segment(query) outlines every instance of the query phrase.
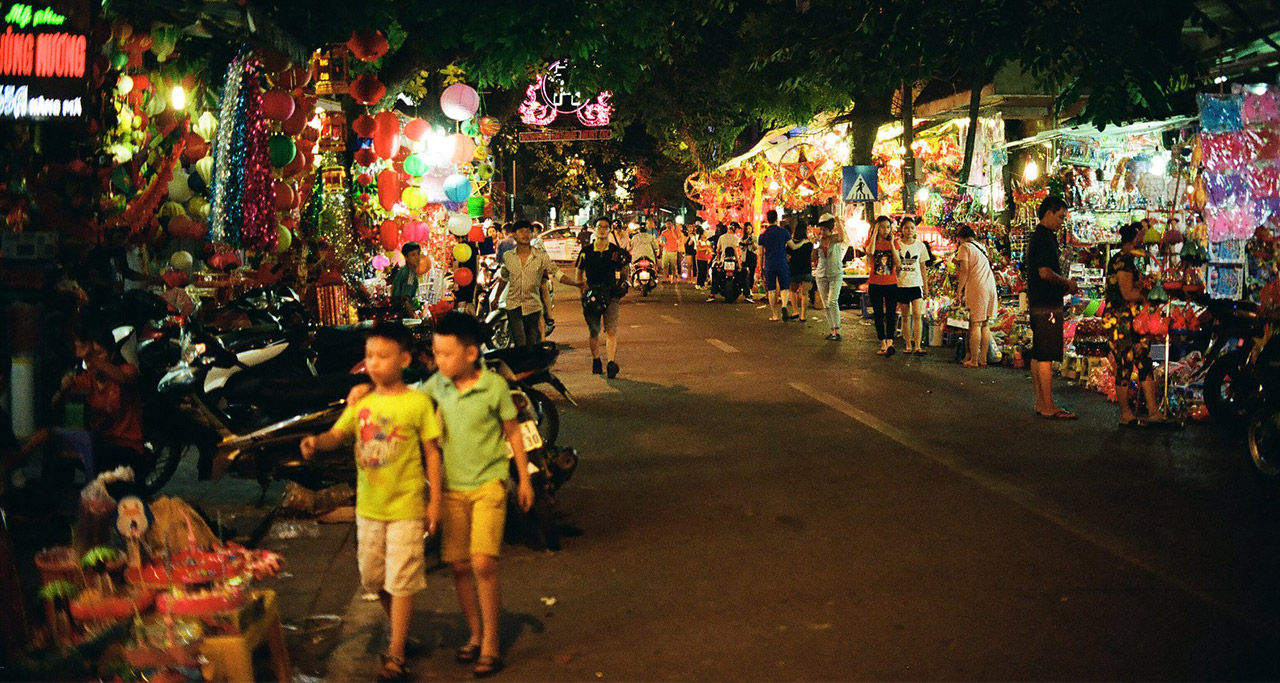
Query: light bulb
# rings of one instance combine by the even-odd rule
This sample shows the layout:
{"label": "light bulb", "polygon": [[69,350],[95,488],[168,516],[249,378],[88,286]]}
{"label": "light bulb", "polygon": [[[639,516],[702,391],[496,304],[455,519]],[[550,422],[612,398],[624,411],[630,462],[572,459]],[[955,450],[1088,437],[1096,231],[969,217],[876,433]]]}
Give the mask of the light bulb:
{"label": "light bulb", "polygon": [[174,110],[180,110],[185,108],[186,102],[186,95],[184,87],[181,85],[176,85],[171,89],[170,98],[171,104]]}
{"label": "light bulb", "polygon": [[927,187],[921,187],[916,191],[914,196],[917,203],[927,203],[930,197],[930,193]]}
{"label": "light bulb", "polygon": [[1038,164],[1035,160],[1029,160],[1024,167],[1023,176],[1024,181],[1031,182],[1036,180],[1040,175],[1040,170]]}

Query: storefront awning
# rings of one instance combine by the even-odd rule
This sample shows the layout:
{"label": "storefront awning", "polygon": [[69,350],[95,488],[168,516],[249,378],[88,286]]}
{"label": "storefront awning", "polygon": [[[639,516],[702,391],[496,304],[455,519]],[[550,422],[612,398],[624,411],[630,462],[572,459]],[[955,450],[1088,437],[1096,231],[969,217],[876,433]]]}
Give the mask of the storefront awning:
{"label": "storefront awning", "polygon": [[1120,126],[1111,126],[1101,130],[1091,125],[1084,125],[1060,128],[1043,132],[1031,137],[1007,143],[1003,148],[1007,150],[1020,148],[1050,141],[1063,137],[1081,138],[1079,137],[1106,138],[1125,137],[1156,134],[1171,130],[1186,128],[1198,124],[1198,117],[1184,116],[1160,121],[1141,122]]}

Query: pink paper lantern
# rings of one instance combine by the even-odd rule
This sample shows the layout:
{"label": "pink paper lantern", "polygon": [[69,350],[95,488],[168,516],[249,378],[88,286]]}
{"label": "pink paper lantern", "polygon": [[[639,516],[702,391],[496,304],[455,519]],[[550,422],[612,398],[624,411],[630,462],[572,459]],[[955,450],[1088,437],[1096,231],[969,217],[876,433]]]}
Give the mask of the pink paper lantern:
{"label": "pink paper lantern", "polygon": [[479,96],[477,91],[470,86],[463,83],[457,83],[448,87],[441,93],[441,111],[449,118],[456,121],[463,121],[469,119],[479,110]]}
{"label": "pink paper lantern", "polygon": [[414,118],[405,124],[404,129],[404,136],[409,139],[416,142],[421,141],[426,135],[429,130],[428,124],[422,118]]}
{"label": "pink paper lantern", "polygon": [[453,148],[453,153],[451,159],[453,163],[458,164],[468,163],[473,160],[476,145],[470,137],[461,133],[456,133],[450,136],[451,144]]}

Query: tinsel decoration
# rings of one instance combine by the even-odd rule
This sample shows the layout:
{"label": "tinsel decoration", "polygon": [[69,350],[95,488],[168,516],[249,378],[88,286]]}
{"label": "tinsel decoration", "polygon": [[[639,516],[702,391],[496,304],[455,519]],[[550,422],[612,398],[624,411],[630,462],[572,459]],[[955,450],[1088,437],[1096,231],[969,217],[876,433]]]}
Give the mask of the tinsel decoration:
{"label": "tinsel decoration", "polygon": [[332,247],[344,273],[360,272],[363,266],[360,249],[356,241],[355,233],[352,223],[352,209],[344,192],[322,192],[321,205],[317,234],[322,240]]}
{"label": "tinsel decoration", "polygon": [[210,206],[210,237],[215,242],[258,249],[275,249],[278,238],[271,210],[276,198],[267,145],[269,123],[261,114],[262,92],[257,74],[259,67],[257,61],[241,53],[229,65],[222,97],[219,126],[214,141],[214,166],[212,200]]}

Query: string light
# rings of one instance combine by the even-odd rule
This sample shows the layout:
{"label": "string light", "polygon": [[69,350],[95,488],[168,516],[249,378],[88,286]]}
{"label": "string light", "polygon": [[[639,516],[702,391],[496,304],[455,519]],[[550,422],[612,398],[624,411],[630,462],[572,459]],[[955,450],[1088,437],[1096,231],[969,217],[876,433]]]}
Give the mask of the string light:
{"label": "string light", "polygon": [[181,84],[172,87],[170,94],[170,99],[173,110],[181,110],[185,108],[186,104],[186,95],[184,87]]}

